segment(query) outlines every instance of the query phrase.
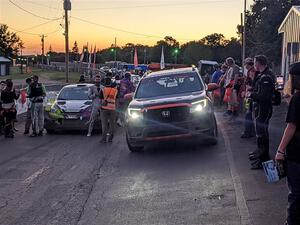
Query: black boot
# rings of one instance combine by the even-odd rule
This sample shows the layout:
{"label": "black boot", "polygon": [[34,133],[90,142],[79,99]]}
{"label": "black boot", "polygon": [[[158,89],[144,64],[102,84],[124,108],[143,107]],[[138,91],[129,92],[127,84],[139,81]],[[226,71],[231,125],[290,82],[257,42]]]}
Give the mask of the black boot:
{"label": "black boot", "polygon": [[263,168],[262,163],[260,159],[258,159],[254,160],[251,164],[251,170],[259,170]]}

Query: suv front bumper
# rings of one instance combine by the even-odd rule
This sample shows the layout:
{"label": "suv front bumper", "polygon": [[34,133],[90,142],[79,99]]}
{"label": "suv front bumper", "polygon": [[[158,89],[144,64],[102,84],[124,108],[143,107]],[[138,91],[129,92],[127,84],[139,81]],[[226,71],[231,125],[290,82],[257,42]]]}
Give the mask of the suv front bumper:
{"label": "suv front bumper", "polygon": [[194,140],[211,138],[213,133],[216,128],[215,118],[213,113],[211,114],[206,114],[195,116],[193,116],[188,120],[180,122],[168,123],[151,122],[150,124],[142,121],[139,122],[127,121],[126,127],[127,139],[132,145],[138,146],[142,146],[148,143],[166,141],[176,139],[187,139]]}

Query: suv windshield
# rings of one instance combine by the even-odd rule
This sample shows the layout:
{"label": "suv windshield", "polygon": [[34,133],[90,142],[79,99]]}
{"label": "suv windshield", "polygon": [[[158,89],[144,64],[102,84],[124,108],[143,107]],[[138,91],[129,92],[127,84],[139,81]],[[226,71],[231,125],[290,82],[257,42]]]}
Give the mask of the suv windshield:
{"label": "suv windshield", "polygon": [[84,86],[86,87],[71,87],[62,89],[58,97],[58,100],[89,100],[88,93],[88,87]]}
{"label": "suv windshield", "polygon": [[150,77],[142,79],[139,86],[135,98],[150,98],[159,96],[163,96],[181,94],[185,93],[198,92],[203,90],[203,84],[200,79],[199,75],[195,72],[191,73],[174,74],[154,77]]}

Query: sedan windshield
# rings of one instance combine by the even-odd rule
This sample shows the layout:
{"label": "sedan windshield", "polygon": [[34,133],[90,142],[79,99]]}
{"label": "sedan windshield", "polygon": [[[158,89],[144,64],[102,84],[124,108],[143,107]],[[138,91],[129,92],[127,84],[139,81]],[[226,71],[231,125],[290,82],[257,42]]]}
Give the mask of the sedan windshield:
{"label": "sedan windshield", "polygon": [[73,87],[69,88],[63,88],[58,97],[58,100],[89,100],[88,93],[88,87]]}
{"label": "sedan windshield", "polygon": [[149,98],[161,96],[174,95],[186,93],[198,92],[203,90],[204,88],[199,76],[196,72],[191,73],[174,74],[162,76],[152,77],[145,78],[141,81],[136,94],[135,98]]}

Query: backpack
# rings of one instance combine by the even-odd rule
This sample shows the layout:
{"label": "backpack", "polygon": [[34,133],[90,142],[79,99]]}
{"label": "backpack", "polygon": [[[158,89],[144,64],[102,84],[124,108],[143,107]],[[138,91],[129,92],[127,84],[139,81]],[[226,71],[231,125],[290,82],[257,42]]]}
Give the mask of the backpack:
{"label": "backpack", "polygon": [[[273,81],[273,86],[272,101],[272,105],[275,106],[280,106],[282,101],[282,97],[281,94],[275,87],[274,79],[269,75],[263,75],[261,79],[265,76],[267,76],[271,77],[271,78]],[[261,80],[260,81],[261,83]]]}

